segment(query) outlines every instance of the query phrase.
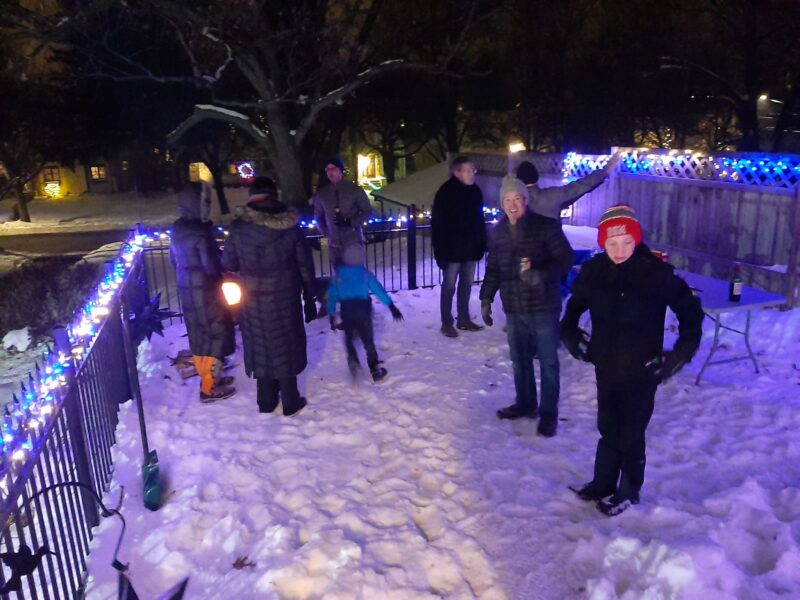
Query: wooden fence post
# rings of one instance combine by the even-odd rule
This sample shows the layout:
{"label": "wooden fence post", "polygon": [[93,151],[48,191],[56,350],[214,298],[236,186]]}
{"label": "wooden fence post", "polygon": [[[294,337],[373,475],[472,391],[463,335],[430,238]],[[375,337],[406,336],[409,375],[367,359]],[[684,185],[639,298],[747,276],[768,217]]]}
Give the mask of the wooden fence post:
{"label": "wooden fence post", "polygon": [[798,305],[798,284],[800,284],[800,184],[795,188],[794,203],[791,214],[790,229],[792,237],[792,241],[789,252],[784,293],[787,298],[787,303],[789,307],[794,307]]}

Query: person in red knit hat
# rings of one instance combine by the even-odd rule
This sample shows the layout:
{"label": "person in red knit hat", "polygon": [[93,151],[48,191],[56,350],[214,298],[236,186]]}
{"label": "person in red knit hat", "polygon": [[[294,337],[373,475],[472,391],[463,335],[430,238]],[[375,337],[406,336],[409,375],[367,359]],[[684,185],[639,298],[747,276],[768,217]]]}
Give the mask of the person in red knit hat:
{"label": "person in red knit hat", "polygon": [[[603,214],[598,229],[598,244],[606,250],[585,263],[574,283],[560,327],[561,340],[572,356],[594,364],[597,384],[599,441],[597,446],[593,480],[579,488],[572,488],[581,499],[596,502],[598,510],[608,515],[616,515],[638,502],[645,471],[645,432],[653,411],[657,386],[675,374],[693,357],[700,343],[704,315],[700,303],[683,280],[674,274],[672,266],[655,257],[643,242],[641,227],[630,206],[618,205],[610,208]],[[672,350],[664,352],[664,325],[667,306],[675,313],[679,322],[679,336]],[[592,329],[591,337],[579,327],[579,319],[586,310],[590,312]]]}

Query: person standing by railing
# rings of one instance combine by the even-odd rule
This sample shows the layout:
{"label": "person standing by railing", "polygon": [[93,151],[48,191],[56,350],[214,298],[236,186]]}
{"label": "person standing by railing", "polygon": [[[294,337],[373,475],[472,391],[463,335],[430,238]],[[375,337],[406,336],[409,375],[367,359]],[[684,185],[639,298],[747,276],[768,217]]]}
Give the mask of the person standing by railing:
{"label": "person standing by railing", "polygon": [[[469,312],[469,302],[477,264],[486,251],[487,236],[483,210],[483,199],[481,190],[475,183],[476,166],[468,156],[458,156],[451,165],[451,177],[438,190],[434,199],[431,214],[432,241],[434,257],[443,275],[440,300],[441,332],[448,337],[458,337],[457,329],[465,331],[478,331],[484,328],[472,321]],[[452,304],[454,294],[457,294],[457,308],[456,329],[453,325]]]}
{"label": "person standing by railing", "polygon": [[211,190],[204,190],[200,182],[186,182],[178,193],[178,205],[180,216],[173,224],[170,248],[170,258],[176,270],[177,288],[195,367],[200,377],[200,402],[208,402],[232,396],[236,391],[231,385],[233,377],[221,377],[223,358],[235,352],[235,335],[232,319],[220,296],[222,269],[218,247],[214,237],[213,224],[210,219]]}
{"label": "person standing by railing", "polygon": [[318,228],[328,241],[331,262],[335,267],[341,263],[344,250],[351,245],[358,245],[364,262],[366,258],[363,225],[373,213],[369,199],[363,189],[351,181],[344,178],[344,163],[339,156],[333,156],[326,161],[325,170],[329,183],[319,188],[313,199],[314,213]]}
{"label": "person standing by railing", "polygon": [[248,203],[237,211],[224,247],[223,264],[227,270],[240,273],[243,297],[240,321],[246,374],[257,380],[257,404],[261,413],[272,413],[282,401],[284,416],[294,415],[304,408],[308,402],[299,394],[296,377],[307,367],[306,336],[303,318],[307,324],[318,316],[313,293],[315,277],[311,253],[303,233],[298,226],[299,213],[278,200],[277,189],[272,179],[258,176],[250,187]]}

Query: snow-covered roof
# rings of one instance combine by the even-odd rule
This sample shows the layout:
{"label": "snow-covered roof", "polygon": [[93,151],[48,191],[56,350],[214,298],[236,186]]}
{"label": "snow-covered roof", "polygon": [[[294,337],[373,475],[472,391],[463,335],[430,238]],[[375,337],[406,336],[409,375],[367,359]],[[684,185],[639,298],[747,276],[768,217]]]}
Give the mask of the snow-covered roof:
{"label": "snow-covered roof", "polygon": [[419,207],[431,207],[436,190],[449,178],[449,170],[447,160],[425,169],[424,169],[373,192],[373,196],[387,200],[407,206],[413,204]]}

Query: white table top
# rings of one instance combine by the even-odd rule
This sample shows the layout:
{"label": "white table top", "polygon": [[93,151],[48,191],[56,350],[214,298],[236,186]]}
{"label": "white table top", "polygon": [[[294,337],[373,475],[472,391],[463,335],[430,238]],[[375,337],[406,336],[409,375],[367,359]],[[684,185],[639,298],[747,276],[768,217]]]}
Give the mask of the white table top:
{"label": "white table top", "polygon": [[787,302],[786,297],[743,285],[740,302],[729,302],[729,282],[702,275],[675,269],[675,273],[686,281],[696,295],[700,298],[703,310],[708,313],[716,313],[746,311],[762,308],[781,306]]}

